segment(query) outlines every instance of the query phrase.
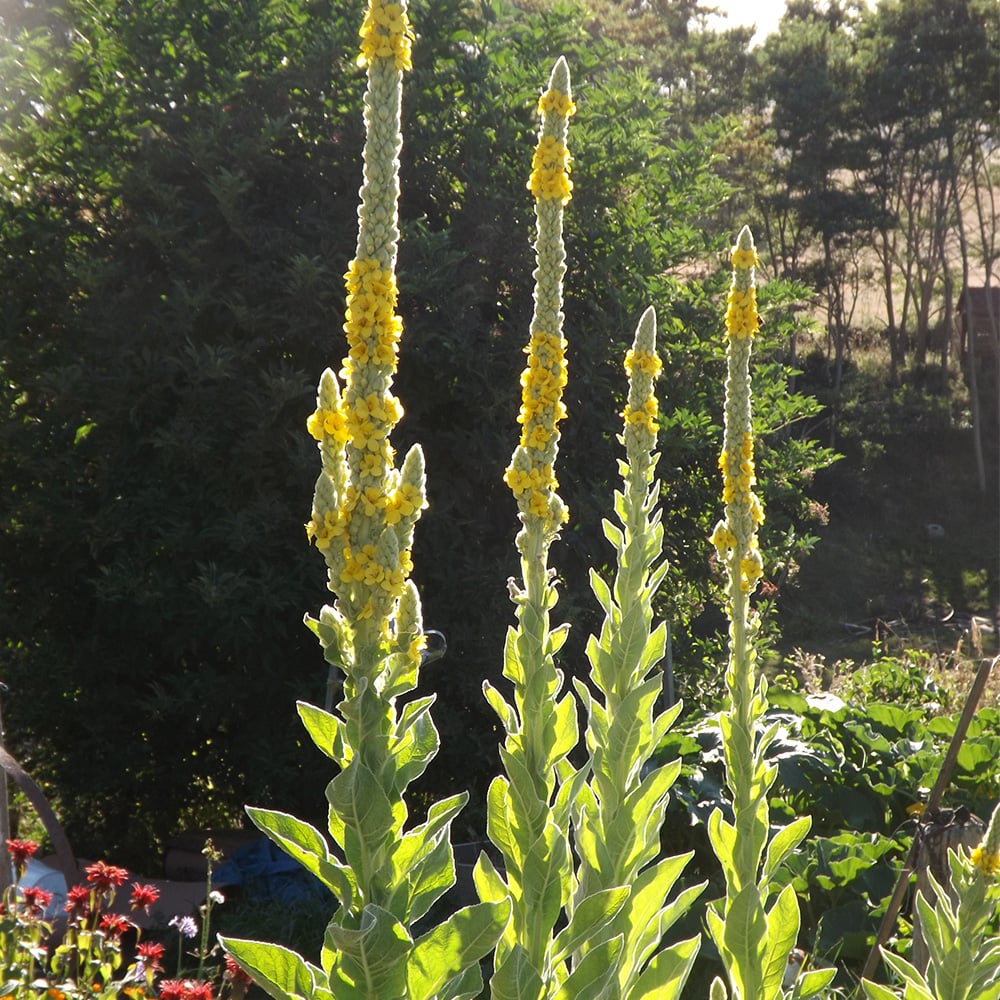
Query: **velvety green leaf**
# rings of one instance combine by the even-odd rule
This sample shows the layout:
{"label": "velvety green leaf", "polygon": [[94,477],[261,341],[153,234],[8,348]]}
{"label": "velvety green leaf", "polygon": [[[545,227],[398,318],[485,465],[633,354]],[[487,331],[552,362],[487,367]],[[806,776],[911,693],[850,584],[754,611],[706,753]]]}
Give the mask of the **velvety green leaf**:
{"label": "velvety green leaf", "polygon": [[507,731],[512,733],[517,732],[520,728],[514,708],[506,702],[501,693],[487,681],[483,681],[483,693],[488,703],[494,710]]}
{"label": "velvety green leaf", "polygon": [[510,794],[508,780],[502,776],[496,776],[490,784],[487,795],[487,834],[491,842],[498,847],[513,870],[520,872],[523,854],[510,825]]}
{"label": "velvety green leaf", "polygon": [[819,968],[817,969],[810,969],[800,974],[795,984],[795,994],[796,1000],[808,1000],[808,998],[824,996],[827,988],[833,981],[837,974],[837,968]]}
{"label": "velvety green leaf", "polygon": [[768,844],[765,861],[762,873],[762,883],[768,882],[781,864],[790,853],[796,849],[808,832],[811,826],[811,817],[803,815],[776,832]]}
{"label": "velvety green leaf", "polygon": [[328,846],[321,833],[309,824],[285,813],[248,806],[246,812],[255,825],[271,839],[279,848],[313,874],[337,896],[343,906],[350,908],[356,884],[354,873],[330,855]]}
{"label": "velvety green leaf", "polygon": [[715,809],[710,815],[707,825],[707,831],[714,851],[722,866],[724,871],[731,873],[734,869],[734,852],[736,844],[736,828],[724,819],[721,809]]}
{"label": "velvety green leaf", "polygon": [[343,767],[348,764],[353,754],[349,745],[344,741],[341,721],[334,715],[308,703],[299,701],[297,705],[298,714],[307,732],[315,745],[326,755]]}
{"label": "velvety green leaf", "polygon": [[617,961],[623,946],[623,939],[619,936],[602,943],[587,953],[583,959],[579,962],[554,995],[554,1000],[597,1000],[617,973]]}
{"label": "velvety green leaf", "polygon": [[584,898],[576,907],[567,925],[557,934],[552,947],[552,962],[557,964],[565,960],[584,943],[596,937],[599,932],[622,908],[630,894],[629,886],[620,886],[599,891]]}
{"label": "velvety green leaf", "polygon": [[680,1000],[683,989],[698,953],[701,941],[700,937],[694,937],[670,946],[657,953],[643,971],[634,985],[625,995],[625,1000]]}
{"label": "velvety green leaf", "polygon": [[756,884],[752,883],[740,891],[733,900],[725,915],[724,938],[727,947],[736,965],[730,969],[734,988],[742,996],[770,1000],[769,995],[764,993],[761,975],[761,962],[766,942],[767,926],[765,914],[760,902]]}
{"label": "velvety green leaf", "polygon": [[598,573],[595,569],[591,568],[589,573],[590,578],[591,588],[594,594],[606,615],[610,615],[611,611],[612,600],[610,587]]}
{"label": "velvety green leaf", "polygon": [[350,930],[334,923],[328,925],[325,938],[327,947],[338,950],[340,964],[346,974],[370,997],[377,997],[381,1000],[396,1000],[406,994],[406,962],[412,946],[412,941],[403,924],[385,910],[373,904],[367,904],[363,909],[359,930]]}
{"label": "velvety green leaf", "polygon": [[531,846],[525,859],[521,888],[525,907],[535,913],[533,919],[540,921],[541,925],[550,928],[554,926],[561,910],[564,891],[568,889],[570,870],[569,847],[564,833],[549,820],[543,832]]}
{"label": "velvety green leaf", "polygon": [[370,853],[378,848],[393,828],[394,818],[392,807],[385,793],[370,770],[358,759],[329,783],[327,792],[330,808],[342,817],[345,828],[345,841],[344,848],[347,859],[353,870],[363,870],[362,853]]}
{"label": "velvety green leaf", "polygon": [[318,971],[294,952],[280,945],[256,941],[228,938],[220,938],[223,947],[254,979],[257,984],[276,1000],[311,1000],[317,982],[316,975]]}
{"label": "velvety green leaf", "polygon": [[485,902],[459,910],[414,943],[407,967],[407,981],[410,1000],[435,1000],[441,987],[447,982],[490,953],[499,939],[510,917],[511,905],[509,899],[497,903]]}
{"label": "velvety green leaf", "polygon": [[537,970],[533,967],[527,954],[521,945],[515,945],[509,954],[495,971],[490,981],[490,990],[491,1000],[540,1000],[544,995],[544,984]]}
{"label": "velvety green leaf", "polygon": [[762,998],[780,996],[783,977],[788,965],[788,957],[796,943],[800,924],[800,919],[798,899],[792,886],[788,884],[779,894],[774,904],[766,916],[766,945],[764,950]]}
{"label": "velvety green leaf", "polygon": [[579,735],[576,700],[568,692],[556,705],[554,716],[554,741],[548,755],[548,766],[553,766],[560,760],[569,755],[579,742]]}

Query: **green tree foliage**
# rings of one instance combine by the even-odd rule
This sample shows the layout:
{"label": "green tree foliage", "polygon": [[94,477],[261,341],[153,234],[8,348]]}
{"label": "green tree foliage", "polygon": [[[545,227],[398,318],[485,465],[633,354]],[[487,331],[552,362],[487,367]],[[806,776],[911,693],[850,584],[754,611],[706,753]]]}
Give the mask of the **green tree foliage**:
{"label": "green tree foliage", "polygon": [[[321,798],[292,718],[294,699],[321,700],[326,671],[301,616],[316,609],[324,578],[303,534],[315,472],[313,444],[304,431],[317,373],[343,355],[341,274],[353,251],[361,137],[361,80],[353,61],[361,12],[318,0],[156,3],[71,0],[58,11],[34,6],[4,21],[0,50],[0,483],[0,669],[12,688],[11,741],[32,770],[53,787],[77,849],[142,862],[159,839],[186,823],[231,822],[246,801],[263,801],[305,817]],[[513,570],[513,503],[500,478],[517,435],[518,375],[531,305],[531,199],[523,186],[533,138],[538,69],[565,53],[579,82],[566,309],[571,377],[561,482],[573,519],[558,556],[571,594],[586,594],[586,568],[610,560],[599,526],[611,497],[615,429],[625,387],[617,369],[641,308],[655,302],[663,325],[665,523],[673,578],[687,580],[667,609],[684,626],[717,588],[704,544],[716,492],[723,280],[712,260],[732,236],[712,227],[727,193],[710,156],[717,133],[669,129],[671,102],[615,41],[596,39],[570,6],[527,12],[498,1],[475,9],[446,0],[413,5],[418,37],[404,110],[401,301],[408,345],[396,382],[408,415],[398,429],[400,449],[419,439],[426,451],[430,503],[413,554],[427,625],[448,634],[449,655],[424,673],[437,697],[443,752],[423,780],[428,799],[470,787],[477,804],[496,769],[497,728],[481,695],[482,678],[495,673],[507,616],[505,581]],[[805,471],[829,461],[794,430],[809,402],[787,394],[782,358],[794,296],[778,288],[764,303],[762,358],[759,466],[774,488],[764,546],[784,550],[787,530],[801,515]],[[582,640],[594,611],[565,603]],[[475,804],[463,817],[471,836],[483,828]]]}

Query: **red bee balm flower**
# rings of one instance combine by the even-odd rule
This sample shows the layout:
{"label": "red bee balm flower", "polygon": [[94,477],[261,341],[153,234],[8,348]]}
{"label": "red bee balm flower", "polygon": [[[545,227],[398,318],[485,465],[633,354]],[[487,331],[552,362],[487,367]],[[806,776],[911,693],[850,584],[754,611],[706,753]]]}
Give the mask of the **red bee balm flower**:
{"label": "red bee balm flower", "polygon": [[128,877],[127,869],[107,864],[101,860],[86,867],[85,871],[87,879],[98,891],[107,891],[122,885]]}
{"label": "red bee balm flower", "polygon": [[192,980],[163,980],[160,984],[160,1000],[213,1000],[211,983],[203,983]]}
{"label": "red bee balm flower", "polygon": [[38,843],[30,840],[14,839],[8,839],[6,842],[6,848],[15,866],[20,869],[27,863],[28,859],[34,855],[38,849]]}
{"label": "red bee balm flower", "polygon": [[142,963],[145,968],[155,971],[162,971],[162,967],[161,962],[165,955],[165,947],[161,943],[155,942],[141,942],[138,946],[136,952],[136,957]]}
{"label": "red bee balm flower", "polygon": [[89,913],[90,905],[91,890],[89,886],[81,884],[70,888],[67,893],[66,912],[69,913],[71,918],[77,918],[85,916]]}
{"label": "red bee balm flower", "polygon": [[147,914],[152,905],[159,899],[160,891],[156,886],[150,884],[144,885],[135,882],[132,883],[131,906],[132,909],[143,909]]}
{"label": "red bee balm flower", "polygon": [[235,959],[231,955],[225,954],[225,969],[224,978],[236,983],[244,985],[248,985],[253,982],[252,977],[247,973],[243,969]]}
{"label": "red bee balm flower", "polygon": [[28,908],[29,913],[34,916],[40,916],[52,902],[52,893],[44,890],[38,887],[27,887],[20,890],[23,899]]}
{"label": "red bee balm flower", "polygon": [[127,918],[118,914],[105,914],[100,918],[99,929],[102,931],[110,938],[117,939],[134,927],[131,921]]}

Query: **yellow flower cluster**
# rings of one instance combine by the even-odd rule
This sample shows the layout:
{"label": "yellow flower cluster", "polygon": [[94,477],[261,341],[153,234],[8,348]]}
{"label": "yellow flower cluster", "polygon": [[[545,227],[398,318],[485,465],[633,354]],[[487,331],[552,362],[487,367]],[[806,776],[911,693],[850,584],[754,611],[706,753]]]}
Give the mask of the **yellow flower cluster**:
{"label": "yellow flower cluster", "polygon": [[550,464],[540,466],[534,466],[526,470],[517,469],[512,464],[505,472],[503,478],[519,502],[523,500],[528,511],[538,517],[544,517],[548,510],[549,496],[559,487]]}
{"label": "yellow flower cluster", "polygon": [[567,147],[552,135],[542,135],[533,155],[532,170],[527,186],[537,200],[557,200],[564,206],[570,201],[573,184],[569,177],[570,169],[570,154]]}
{"label": "yellow flower cluster", "polygon": [[760,262],[755,247],[743,249],[738,246],[734,246],[731,251],[731,262],[733,267],[737,269],[746,269],[759,266]]}
{"label": "yellow flower cluster", "polygon": [[384,270],[376,260],[352,260],[344,277],[348,291],[345,329],[349,351],[342,377],[346,378],[351,368],[371,364],[394,371],[397,363],[400,338],[402,333],[402,319],[395,311],[398,295],[394,273]]}
{"label": "yellow flower cluster", "polygon": [[661,371],[663,366],[659,354],[632,348],[627,351],[624,362],[626,371],[630,375],[635,371],[639,371],[655,379]]}
{"label": "yellow flower cluster", "polygon": [[651,396],[644,401],[641,407],[634,409],[627,405],[622,414],[626,425],[634,424],[642,426],[651,433],[655,435],[659,429],[657,421],[658,413],[658,403],[655,397]]}
{"label": "yellow flower cluster", "polygon": [[379,394],[371,393],[354,400],[353,404],[345,404],[348,437],[354,447],[360,451],[369,451],[381,457],[386,439],[394,426],[402,418],[403,408],[398,399],[390,394]]}
{"label": "yellow flower cluster", "polygon": [[350,520],[350,512],[343,510],[335,511],[329,510],[322,515],[322,520],[318,522],[315,516],[305,526],[308,539],[313,540],[320,551],[325,552],[330,548],[335,538],[346,537],[347,530]]}
{"label": "yellow flower cluster", "polygon": [[415,36],[402,3],[387,3],[382,0],[371,0],[359,33],[362,40],[361,51],[357,61],[359,66],[371,65],[378,59],[392,59],[397,70],[406,71],[412,69],[412,43]]}
{"label": "yellow flower cluster", "polygon": [[759,319],[757,311],[756,290],[752,285],[748,288],[742,290],[732,287],[728,295],[725,322],[727,334],[733,339],[752,338],[759,330]]}
{"label": "yellow flower cluster", "polygon": [[538,104],[538,109],[541,114],[552,113],[568,118],[576,114],[576,106],[571,97],[550,87],[541,97]]}
{"label": "yellow flower cluster", "polygon": [[973,850],[970,859],[973,865],[979,869],[985,874],[991,876],[1000,874],[1000,854],[988,852],[983,843]]}
{"label": "yellow flower cluster", "polygon": [[546,449],[556,433],[556,426],[566,415],[566,408],[562,401],[562,392],[567,383],[567,371],[563,344],[558,336],[544,332],[535,332],[525,350],[528,355],[528,363],[520,378],[522,389],[522,406],[517,419],[522,426],[520,442],[523,447],[541,451]]}
{"label": "yellow flower cluster", "polygon": [[342,411],[318,408],[307,420],[307,429],[311,436],[318,441],[322,442],[326,440],[342,445],[348,440],[348,432],[347,423]]}
{"label": "yellow flower cluster", "polygon": [[730,457],[726,451],[721,452],[719,459],[719,466],[723,476],[723,502],[728,505],[736,502],[748,508],[754,524],[761,525],[764,521],[764,512],[759,498],[752,489],[757,482],[754,463],[754,441],[751,433],[745,432],[742,439],[741,451],[735,462],[731,461]]}

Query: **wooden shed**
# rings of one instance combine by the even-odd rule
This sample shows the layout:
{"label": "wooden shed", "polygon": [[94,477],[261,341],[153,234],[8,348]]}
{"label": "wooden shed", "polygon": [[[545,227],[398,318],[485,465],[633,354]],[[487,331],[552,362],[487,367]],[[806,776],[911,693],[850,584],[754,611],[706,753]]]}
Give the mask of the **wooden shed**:
{"label": "wooden shed", "polygon": [[970,349],[979,364],[996,364],[1000,353],[1000,285],[983,287],[967,287],[959,298],[958,309],[963,359]]}

